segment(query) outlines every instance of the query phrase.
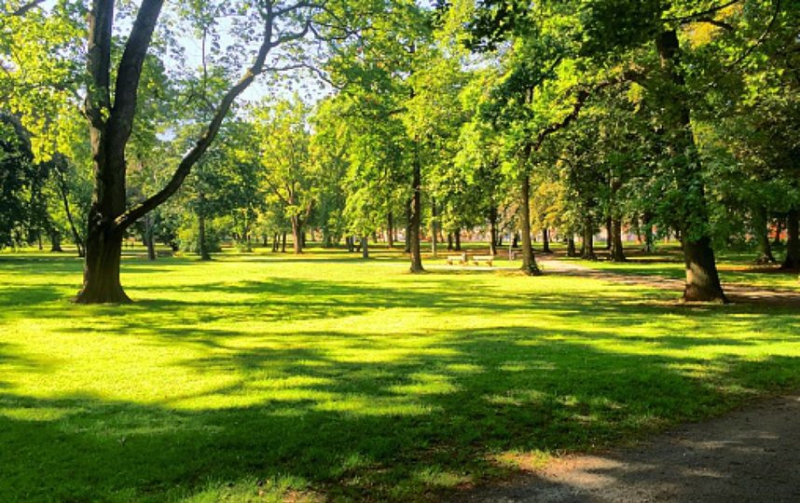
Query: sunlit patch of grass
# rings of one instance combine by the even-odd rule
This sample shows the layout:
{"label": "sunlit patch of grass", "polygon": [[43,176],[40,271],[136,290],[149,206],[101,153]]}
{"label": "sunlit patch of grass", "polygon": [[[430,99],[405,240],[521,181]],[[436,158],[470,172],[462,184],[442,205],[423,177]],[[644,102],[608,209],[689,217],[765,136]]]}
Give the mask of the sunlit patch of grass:
{"label": "sunlit patch of grass", "polygon": [[[222,255],[205,264],[183,256],[150,262],[132,254],[123,261],[123,281],[135,304],[122,306],[78,306],[67,301],[79,287],[81,263],[71,257],[32,253],[0,255],[0,446],[15,455],[0,457],[0,491],[4,500],[205,501],[438,500],[445,492],[515,470],[534,467],[553,454],[619,445],[679,421],[700,419],[724,412],[750,398],[800,386],[800,316],[791,308],[751,305],[678,307],[673,292],[554,274],[531,278],[505,271],[441,268],[424,275],[411,275],[397,253],[376,249],[376,259],[364,261],[337,251],[315,250],[302,257],[270,254]],[[657,272],[667,264],[622,264]]]}

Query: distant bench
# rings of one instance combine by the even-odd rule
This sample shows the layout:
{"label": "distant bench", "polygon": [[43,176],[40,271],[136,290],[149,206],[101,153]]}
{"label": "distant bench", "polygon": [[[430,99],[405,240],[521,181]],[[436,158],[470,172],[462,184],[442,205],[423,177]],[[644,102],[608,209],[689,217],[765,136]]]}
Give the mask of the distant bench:
{"label": "distant bench", "polygon": [[472,257],[472,261],[475,266],[477,266],[481,263],[487,263],[489,267],[491,267],[494,259],[494,255],[475,255]]}
{"label": "distant bench", "polygon": [[467,263],[467,253],[463,253],[459,255],[451,255],[447,256],[447,264],[450,265],[457,263],[462,265]]}

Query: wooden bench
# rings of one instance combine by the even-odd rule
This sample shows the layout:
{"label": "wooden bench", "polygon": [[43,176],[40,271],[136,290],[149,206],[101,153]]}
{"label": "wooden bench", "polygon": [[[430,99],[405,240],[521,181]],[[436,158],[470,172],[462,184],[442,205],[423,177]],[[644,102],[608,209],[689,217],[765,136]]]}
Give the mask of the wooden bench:
{"label": "wooden bench", "polygon": [[463,264],[462,265],[467,263],[467,257],[466,253],[462,253],[464,254],[456,255],[449,255],[446,260],[448,265],[452,265],[456,263],[456,262],[459,264]]}
{"label": "wooden bench", "polygon": [[472,261],[475,266],[478,266],[479,264],[484,262],[488,264],[489,267],[492,267],[493,259],[494,261],[494,256],[490,255],[475,255],[472,257]]}

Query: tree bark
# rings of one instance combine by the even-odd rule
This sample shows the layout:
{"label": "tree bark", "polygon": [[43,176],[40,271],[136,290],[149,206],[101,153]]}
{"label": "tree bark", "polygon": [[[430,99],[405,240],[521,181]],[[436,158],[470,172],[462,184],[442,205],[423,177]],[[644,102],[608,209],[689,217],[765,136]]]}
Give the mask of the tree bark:
{"label": "tree bark", "polygon": [[764,206],[759,206],[754,211],[754,231],[758,245],[759,255],[756,260],[756,264],[772,264],[776,263],[772,250],[769,233],[768,221],[768,209]]}
{"label": "tree bark", "polygon": [[622,224],[621,219],[616,217],[612,219],[612,224],[611,228],[612,232],[611,241],[612,246],[610,254],[613,262],[623,262],[627,260],[624,253],[622,237]]}
{"label": "tree bark", "polygon": [[498,241],[498,231],[497,226],[498,212],[494,206],[489,212],[490,234],[490,255],[497,255]]}
{"label": "tree bark", "polygon": [[522,260],[523,258],[522,269],[523,273],[527,275],[540,275],[541,271],[538,267],[533,250],[531,240],[530,211],[530,180],[529,175],[525,174],[520,177],[520,233],[522,237]]}
{"label": "tree bark", "polygon": [[567,256],[570,257],[577,257],[578,255],[577,251],[576,251],[574,235],[570,234],[567,240]]}
{"label": "tree bark", "polygon": [[409,230],[409,235],[407,239],[410,243],[410,252],[411,258],[410,273],[418,273],[425,272],[422,263],[420,241],[421,208],[421,198],[422,194],[421,185],[421,162],[419,157],[418,146],[419,140],[415,138],[412,180],[413,195],[410,209]]}
{"label": "tree bark", "polygon": [[295,254],[303,254],[303,234],[302,223],[297,215],[290,218],[291,224],[293,240],[293,250]]}
{"label": "tree bark", "polygon": [[56,230],[52,230],[50,233],[51,249],[50,251],[54,253],[62,253],[63,251],[61,244],[61,234]]}
{"label": "tree bark", "polygon": [[369,257],[368,241],[368,237],[364,234],[361,238],[362,258],[363,259],[368,259]]}
{"label": "tree bark", "polygon": [[206,220],[202,213],[198,217],[198,249],[199,247],[200,260],[205,261],[211,261],[211,256],[208,247],[206,228]]}
{"label": "tree bark", "polygon": [[281,253],[286,253],[287,233],[287,232],[283,231],[281,237]]}
{"label": "tree bark", "polygon": [[154,232],[154,227],[152,223],[152,219],[150,215],[146,215],[144,223],[144,231],[143,236],[144,240],[147,250],[148,260],[155,261],[157,256],[155,251]]}
{"label": "tree bark", "polygon": [[597,260],[597,257],[594,251],[594,245],[593,241],[594,233],[594,224],[590,217],[585,217],[583,223],[582,235],[583,239],[581,253],[581,257],[586,260]]}
{"label": "tree bark", "polygon": [[781,267],[783,269],[796,269],[800,268],[800,212],[797,207],[792,207],[788,213],[786,230],[787,230],[786,255]]}
{"label": "tree bark", "polygon": [[681,231],[686,270],[686,282],[683,298],[687,301],[701,301],[728,302],[720,283],[708,229],[709,218],[703,185],[701,161],[695,143],[689,108],[686,97],[685,80],[681,72],[679,40],[675,28],[660,32],[656,40],[656,45],[664,72],[674,91],[663,96],[664,100],[663,104],[666,116],[664,122],[671,131],[670,154],[679,161],[679,171],[677,177],[679,188],[684,195],[684,203],[678,212],[681,222]]}
{"label": "tree bark", "polygon": [[436,201],[431,197],[431,247],[432,255],[435,259],[438,254],[438,231],[437,227],[438,223],[438,218]]}
{"label": "tree bark", "polygon": [[613,245],[613,228],[612,230],[613,224],[612,218],[610,215],[606,217],[606,240],[605,247],[607,250],[611,250]]}
{"label": "tree bark", "polygon": [[543,246],[543,250],[542,253],[547,254],[553,253],[552,252],[550,248],[549,230],[545,227],[542,231]]}
{"label": "tree bark", "polygon": [[387,248],[392,249],[394,245],[394,228],[393,215],[391,211],[389,211],[387,217]]}
{"label": "tree bark", "polygon": [[454,245],[455,251],[460,251],[462,250],[461,243],[461,228],[456,228],[453,234],[454,236]]}

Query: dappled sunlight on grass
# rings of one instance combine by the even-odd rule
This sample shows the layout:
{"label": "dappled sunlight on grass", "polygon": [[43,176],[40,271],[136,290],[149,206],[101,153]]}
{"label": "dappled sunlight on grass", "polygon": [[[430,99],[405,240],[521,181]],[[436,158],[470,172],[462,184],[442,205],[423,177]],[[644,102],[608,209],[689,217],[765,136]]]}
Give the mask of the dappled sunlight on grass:
{"label": "dappled sunlight on grass", "polygon": [[280,500],[288,493],[307,499],[438,499],[442,490],[484,479],[556,452],[595,449],[630,440],[673,423],[721,413],[751,397],[800,385],[800,316],[791,308],[744,305],[682,307],[675,304],[673,292],[552,274],[539,278],[481,271],[475,274],[446,270],[415,276],[407,273],[407,264],[387,257],[370,261],[350,259],[340,252],[298,258],[269,255],[223,256],[209,264],[175,258],[154,263],[126,258],[123,281],[135,304],[120,306],[79,306],[67,302],[80,283],[80,261],[0,256],[0,442],[17,454],[14,463],[0,464],[0,493],[19,492],[21,499],[144,501]]}

